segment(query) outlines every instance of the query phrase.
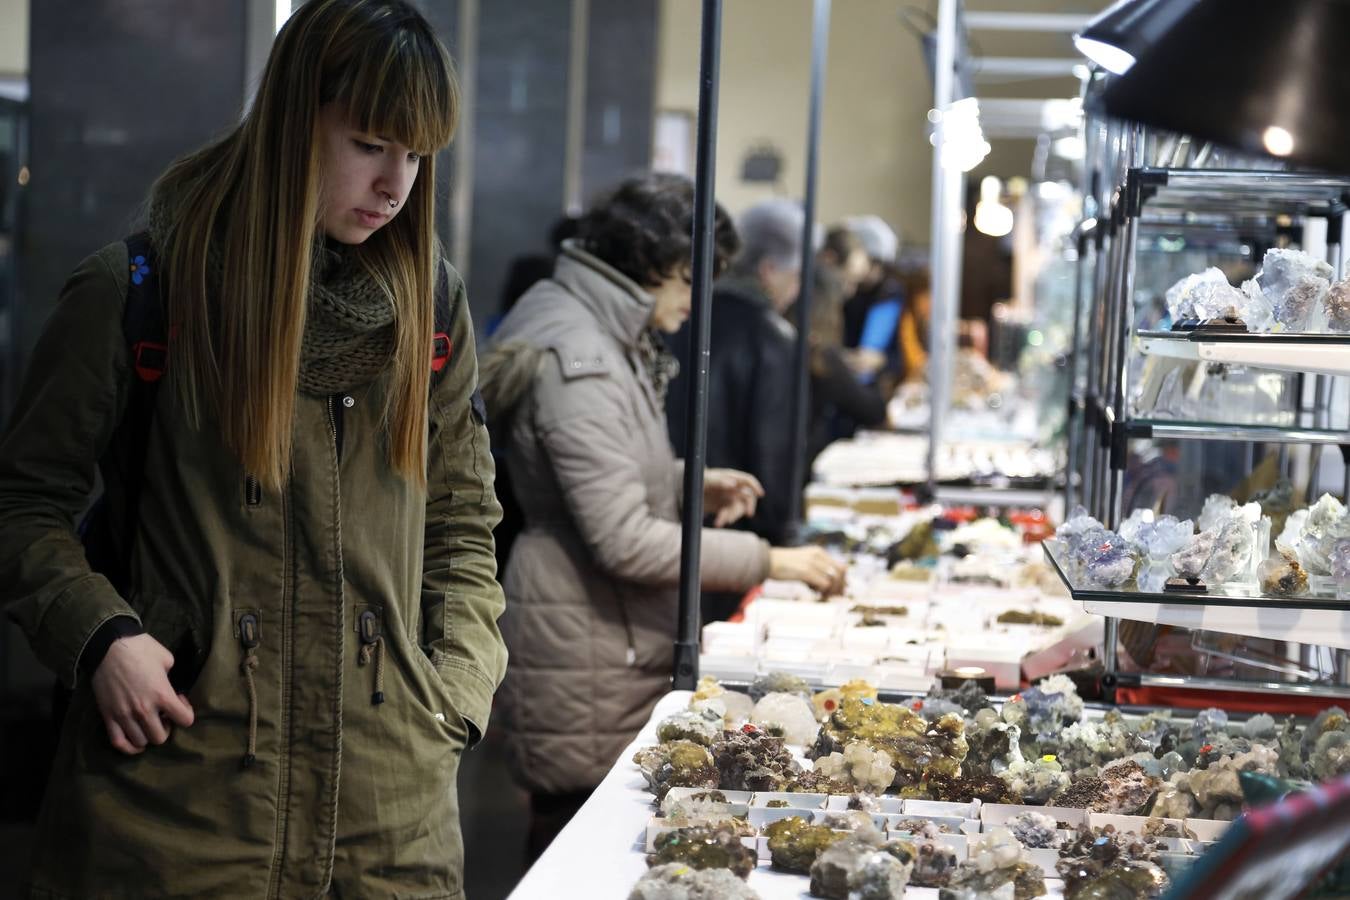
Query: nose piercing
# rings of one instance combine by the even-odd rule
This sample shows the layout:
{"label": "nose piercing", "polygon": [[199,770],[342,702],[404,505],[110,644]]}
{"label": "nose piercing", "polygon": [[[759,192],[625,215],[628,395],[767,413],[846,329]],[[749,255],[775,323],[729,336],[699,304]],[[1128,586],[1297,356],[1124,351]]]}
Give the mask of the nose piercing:
{"label": "nose piercing", "polygon": [[389,204],[391,208],[395,208],[399,205],[399,201],[389,197]]}

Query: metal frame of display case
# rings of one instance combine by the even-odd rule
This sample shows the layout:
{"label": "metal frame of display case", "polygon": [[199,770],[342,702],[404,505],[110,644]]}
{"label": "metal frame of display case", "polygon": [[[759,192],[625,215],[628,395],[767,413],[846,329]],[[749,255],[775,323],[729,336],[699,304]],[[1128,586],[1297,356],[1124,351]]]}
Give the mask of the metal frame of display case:
{"label": "metal frame of display case", "polygon": [[[1281,171],[1185,167],[1189,151],[1181,138],[1170,167],[1147,165],[1168,153],[1161,138],[1136,125],[1089,116],[1085,126],[1089,165],[1085,166],[1083,219],[1078,232],[1079,262],[1071,381],[1067,509],[1080,504],[1110,528],[1121,523],[1126,463],[1130,440],[1198,440],[1290,445],[1339,446],[1350,462],[1350,432],[1330,427],[1327,376],[1350,374],[1350,335],[1251,335],[1200,330],[1188,332],[1136,332],[1134,326],[1136,268],[1141,232],[1185,230],[1190,235],[1221,235],[1250,245],[1254,259],[1281,234],[1314,217],[1327,219],[1327,258],[1341,273],[1344,215],[1350,195],[1350,177]],[[1120,673],[1118,654],[1119,618],[1340,648],[1335,671],[1341,685],[1350,680],[1350,601],[1267,597],[1256,591],[1215,590],[1205,595],[1150,594],[1133,590],[1088,590],[1075,586],[1049,545],[1046,554],[1072,594],[1090,611],[1105,615],[1104,687],[1151,686],[1307,693],[1332,697],[1350,695],[1343,686]],[[1299,374],[1294,426],[1248,425],[1137,417],[1130,410],[1130,360],[1135,353],[1238,364]],[[1087,88],[1089,96],[1105,82],[1100,75]],[[1309,393],[1315,398],[1310,410],[1303,405]]]}

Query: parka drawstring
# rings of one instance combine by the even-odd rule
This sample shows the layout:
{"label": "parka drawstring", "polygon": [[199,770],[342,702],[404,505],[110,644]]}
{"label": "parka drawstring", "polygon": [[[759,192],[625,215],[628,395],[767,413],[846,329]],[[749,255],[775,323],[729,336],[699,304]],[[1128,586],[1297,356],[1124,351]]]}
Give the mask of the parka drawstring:
{"label": "parka drawstring", "polygon": [[258,706],[254,672],[258,666],[256,651],[260,643],[260,633],[257,615],[246,613],[239,618],[239,636],[246,653],[240,667],[245,682],[249,705],[249,719],[246,752],[242,760],[242,769],[250,768],[256,761]]}
{"label": "parka drawstring", "polygon": [[357,628],[361,643],[358,658],[359,665],[363,666],[368,665],[373,657],[375,661],[375,684],[372,696],[372,706],[384,703],[384,644],[377,615],[372,610],[366,610],[358,616]]}

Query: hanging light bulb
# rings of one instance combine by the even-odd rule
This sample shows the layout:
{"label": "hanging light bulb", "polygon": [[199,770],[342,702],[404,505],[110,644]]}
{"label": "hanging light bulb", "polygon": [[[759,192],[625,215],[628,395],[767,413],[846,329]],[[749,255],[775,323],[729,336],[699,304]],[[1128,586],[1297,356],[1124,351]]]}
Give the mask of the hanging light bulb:
{"label": "hanging light bulb", "polygon": [[980,198],[976,206],[974,218],[974,225],[979,232],[994,237],[1004,237],[1012,231],[1014,223],[1014,212],[1001,202],[1001,182],[996,176],[986,176],[980,183]]}
{"label": "hanging light bulb", "polygon": [[990,153],[991,147],[984,137],[980,123],[978,101],[971,97],[957,101],[949,106],[946,111],[940,114],[940,132],[942,140],[941,161],[943,166],[968,172],[975,168]]}

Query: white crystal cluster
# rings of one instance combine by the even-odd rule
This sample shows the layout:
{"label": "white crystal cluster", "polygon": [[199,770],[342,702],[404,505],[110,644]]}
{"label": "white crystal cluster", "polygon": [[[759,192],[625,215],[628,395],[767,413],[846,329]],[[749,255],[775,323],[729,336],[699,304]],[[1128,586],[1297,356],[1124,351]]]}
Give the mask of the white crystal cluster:
{"label": "white crystal cluster", "polygon": [[845,745],[843,752],[835,752],[814,760],[814,771],[833,781],[853,786],[860,791],[876,794],[883,793],[894,781],[896,770],[890,755],[881,750],[874,750],[862,742],[854,742]]}
{"label": "white crystal cluster", "polygon": [[1223,271],[1215,267],[1184,277],[1166,291],[1165,302],[1173,320],[1240,319],[1250,332],[1316,332],[1350,330],[1350,290],[1340,283],[1333,288],[1334,269],[1327,263],[1299,250],[1276,248],[1266,251],[1260,273],[1237,288],[1231,285]]}

